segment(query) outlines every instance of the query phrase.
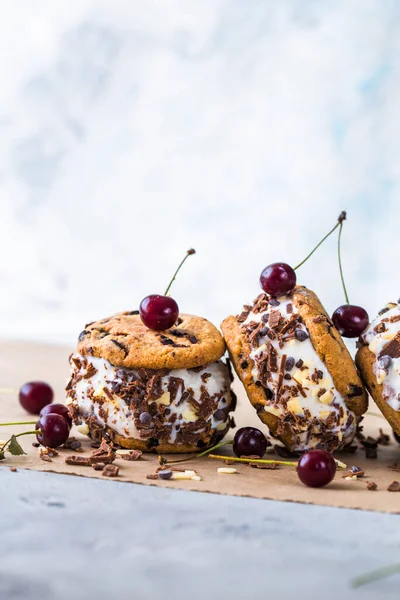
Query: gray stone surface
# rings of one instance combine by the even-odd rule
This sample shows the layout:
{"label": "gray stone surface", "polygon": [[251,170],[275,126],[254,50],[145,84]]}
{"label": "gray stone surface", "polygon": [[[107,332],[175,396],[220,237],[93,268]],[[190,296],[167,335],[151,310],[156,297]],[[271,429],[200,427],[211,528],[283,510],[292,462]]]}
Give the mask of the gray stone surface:
{"label": "gray stone surface", "polygon": [[349,582],[352,577],[365,571],[400,560],[399,516],[178,491],[59,475],[19,471],[13,474],[8,468],[0,468],[1,509],[0,514],[1,549],[0,568],[0,600],[87,600],[92,599],[179,600],[216,599],[281,600],[300,598],[330,600],[399,598],[400,576],[396,576],[359,590],[351,589]]}

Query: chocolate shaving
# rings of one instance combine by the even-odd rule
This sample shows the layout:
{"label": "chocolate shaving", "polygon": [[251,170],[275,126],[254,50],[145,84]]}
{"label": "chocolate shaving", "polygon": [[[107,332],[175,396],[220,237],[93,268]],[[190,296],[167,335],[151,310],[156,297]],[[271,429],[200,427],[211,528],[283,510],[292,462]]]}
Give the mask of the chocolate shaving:
{"label": "chocolate shaving", "polygon": [[386,355],[391,357],[392,358],[400,358],[400,332],[398,332],[394,338],[385,345],[379,355],[379,358]]}
{"label": "chocolate shaving", "polygon": [[93,450],[91,454],[90,459],[91,464],[102,462],[103,463],[110,464],[114,461],[116,457],[116,453],[108,443],[103,439],[99,448],[95,450]]}
{"label": "chocolate shaving", "polygon": [[270,328],[274,329],[278,328],[281,318],[281,313],[277,310],[272,310],[270,313],[269,319],[268,323]]}
{"label": "chocolate shaving", "polygon": [[383,322],[379,322],[373,329],[373,331],[378,334],[383,333],[387,330],[386,324]]}

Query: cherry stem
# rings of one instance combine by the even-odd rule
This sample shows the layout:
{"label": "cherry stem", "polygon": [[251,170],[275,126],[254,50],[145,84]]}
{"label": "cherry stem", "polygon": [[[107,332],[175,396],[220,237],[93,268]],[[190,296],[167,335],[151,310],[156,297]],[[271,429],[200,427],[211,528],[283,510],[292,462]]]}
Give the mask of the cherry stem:
{"label": "cherry stem", "polygon": [[400,572],[400,564],[394,564],[389,566],[378,569],[362,575],[356,578],[352,582],[352,587],[357,588],[362,586],[379,580],[389,576]]}
{"label": "cherry stem", "polygon": [[341,238],[343,226],[343,222],[340,222],[340,226],[338,238],[338,256],[340,275],[347,305],[348,304],[350,304],[344,280],[342,265],[341,258]]}
{"label": "cherry stem", "polygon": [[336,224],[325,236],[314,248],[306,257],[306,258],[295,267],[294,270],[296,270],[306,262],[322,244],[340,225],[341,227],[343,222],[346,218],[346,213],[347,212],[343,211],[342,212],[339,216],[338,221]]}
{"label": "cherry stem", "polygon": [[34,421],[15,422],[12,422],[0,423],[0,427],[3,426],[9,426],[28,425],[32,425],[36,424],[37,420],[37,419]]}
{"label": "cherry stem", "polygon": [[282,465],[293,466],[297,467],[298,462],[287,461],[275,460],[257,459],[247,458],[240,458],[228,456],[210,454],[207,458],[222,460],[232,462],[230,461],[244,463],[267,464],[271,464]]}
{"label": "cherry stem", "polygon": [[189,256],[195,254],[195,250],[193,249],[189,249],[186,254],[185,256],[179,265],[174,274],[168,285],[164,294],[166,297],[179,271]]}
{"label": "cherry stem", "polygon": [[227,445],[231,445],[233,444],[233,440],[229,440],[227,441],[223,441],[204,451],[194,456],[189,457],[187,458],[174,461],[169,461],[164,459],[163,464],[173,464],[185,462],[205,456],[211,452],[223,446]]}

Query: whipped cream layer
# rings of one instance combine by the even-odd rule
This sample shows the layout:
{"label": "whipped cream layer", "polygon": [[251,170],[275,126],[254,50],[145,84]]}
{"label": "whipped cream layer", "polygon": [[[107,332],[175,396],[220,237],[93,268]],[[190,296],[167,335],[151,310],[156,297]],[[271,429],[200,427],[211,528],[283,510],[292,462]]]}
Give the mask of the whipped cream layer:
{"label": "whipped cream layer", "polygon": [[317,447],[324,447],[331,451],[344,446],[352,441],[356,428],[356,419],[354,413],[347,408],[344,399],[335,387],[333,380],[327,368],[312,345],[309,333],[290,295],[270,299],[263,293],[256,300],[252,307],[245,307],[245,311],[238,319],[252,349],[250,356],[255,363],[251,374],[256,385],[264,387],[266,395],[265,410],[282,420],[277,432],[282,434],[285,424],[290,428],[294,441],[293,450],[302,451]]}
{"label": "whipped cream layer", "polygon": [[368,328],[361,337],[361,343],[368,346],[370,350],[376,357],[373,368],[378,384],[383,385],[383,398],[391,408],[400,412],[400,305],[397,303],[389,303],[370,324]]}
{"label": "whipped cream layer", "polygon": [[154,440],[154,446],[158,443],[179,444],[196,444],[204,433],[221,432],[220,439],[230,424],[229,411],[234,409],[230,387],[230,370],[224,362],[220,361],[199,368],[171,370],[127,369],[114,366],[105,359],[75,354],[70,357],[72,376],[67,388],[69,403],[77,423],[85,421],[94,416],[99,425],[108,427],[121,436],[141,440]]}

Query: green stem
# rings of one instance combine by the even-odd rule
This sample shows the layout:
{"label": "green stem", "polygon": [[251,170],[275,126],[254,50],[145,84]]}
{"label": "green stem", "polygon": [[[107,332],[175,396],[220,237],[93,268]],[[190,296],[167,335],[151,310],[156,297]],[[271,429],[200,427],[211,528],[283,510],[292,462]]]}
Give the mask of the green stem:
{"label": "green stem", "polygon": [[27,425],[35,425],[37,421],[37,419],[34,421],[15,422],[0,423],[0,427],[3,426],[8,426]]}
{"label": "green stem", "polygon": [[181,262],[175,272],[167,287],[167,288],[164,294],[166,296],[168,293],[171,287],[173,282],[182,266],[189,256],[195,254],[195,250],[193,249],[189,249]]}
{"label": "green stem", "polygon": [[342,265],[341,258],[341,238],[343,226],[343,222],[340,222],[340,226],[338,238],[338,255],[339,265],[340,275],[347,305],[348,304],[350,304],[344,280]]}
{"label": "green stem", "polygon": [[394,564],[389,566],[378,569],[362,575],[352,580],[351,584],[353,588],[357,588],[367,584],[371,583],[400,572],[400,564]]}
{"label": "green stem", "polygon": [[306,262],[322,244],[343,222],[346,218],[346,213],[347,212],[343,211],[342,212],[339,216],[338,221],[336,224],[325,236],[314,248],[306,257],[306,258],[295,267],[294,270],[296,270]]}
{"label": "green stem", "polygon": [[257,459],[245,458],[240,458],[227,456],[217,455],[210,454],[208,458],[212,459],[216,459],[220,460],[244,463],[267,464],[275,464],[280,465],[293,466],[297,467],[298,462],[287,461],[275,460]]}
{"label": "green stem", "polygon": [[208,449],[194,456],[189,457],[187,458],[174,461],[168,461],[168,460],[163,464],[173,464],[185,462],[200,458],[221,447],[227,445],[232,445],[233,444],[233,440],[228,440],[230,441],[223,441]]}
{"label": "green stem", "polygon": [[306,257],[306,258],[295,267],[294,270],[296,270],[304,264],[314,253],[322,244],[337,228],[341,223],[338,222],[329,232],[314,248]]}
{"label": "green stem", "polygon": [[6,448],[11,441],[13,437],[16,438],[18,438],[27,435],[36,435],[41,432],[39,431],[41,430],[36,430],[32,431],[24,432],[17,434],[15,434],[8,439],[3,445],[0,449],[0,454],[2,454],[5,452]]}

